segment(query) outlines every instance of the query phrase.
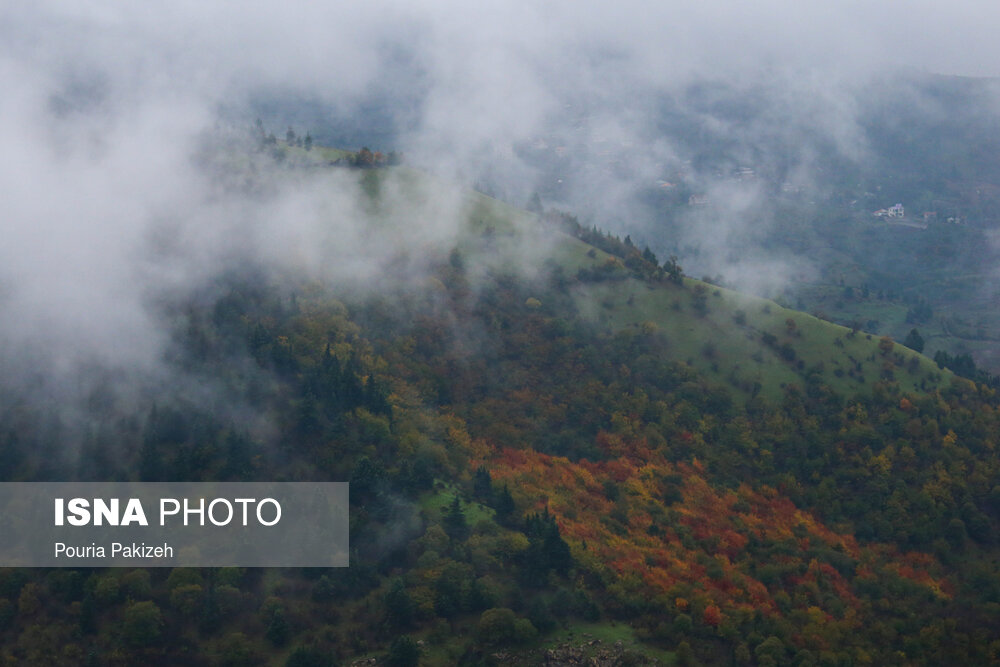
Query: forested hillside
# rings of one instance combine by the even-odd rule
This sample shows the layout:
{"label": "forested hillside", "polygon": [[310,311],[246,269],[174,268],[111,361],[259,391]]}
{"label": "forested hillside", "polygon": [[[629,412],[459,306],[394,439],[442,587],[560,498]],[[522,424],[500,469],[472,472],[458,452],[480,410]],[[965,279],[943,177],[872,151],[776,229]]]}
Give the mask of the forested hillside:
{"label": "forested hillside", "polygon": [[[69,412],[9,387],[0,398],[0,473],[2,479],[351,481],[351,566],[339,569],[68,569],[0,570],[0,665],[334,665],[374,658],[382,665],[533,664],[593,656],[610,664],[860,665],[988,664],[999,659],[1000,396],[891,341],[684,276],[676,260],[579,224],[567,214],[534,215],[474,193],[458,195],[465,223],[454,237],[436,236],[385,263],[376,288],[247,264],[157,303],[170,340],[164,359],[172,381],[124,386],[112,373],[88,375],[85,404]],[[356,181],[370,225],[430,225],[399,211],[444,186],[411,169],[358,164],[338,153],[277,143],[258,155],[214,157],[221,189],[265,189],[269,178],[294,179],[323,169]]]}

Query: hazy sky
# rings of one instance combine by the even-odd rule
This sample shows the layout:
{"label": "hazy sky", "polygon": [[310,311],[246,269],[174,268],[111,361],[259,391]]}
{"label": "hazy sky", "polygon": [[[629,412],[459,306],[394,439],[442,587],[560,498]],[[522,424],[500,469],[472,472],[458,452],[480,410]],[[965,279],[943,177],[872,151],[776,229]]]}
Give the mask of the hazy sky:
{"label": "hazy sky", "polygon": [[[316,95],[342,114],[375,92],[408,91],[416,96],[403,146],[461,175],[484,167],[484,148],[528,140],[561,115],[568,95],[611,99],[589,129],[622,140],[649,139],[645,118],[633,105],[634,100],[702,78],[745,83],[764,79],[787,91],[783,103],[805,98],[809,120],[850,151],[854,143],[853,104],[837,97],[842,87],[898,66],[948,74],[995,76],[1000,73],[995,27],[1000,24],[1000,4],[993,2],[719,2],[431,2],[416,0],[356,3],[175,1],[163,3],[40,0],[3,3],[0,13],[0,123],[5,135],[0,176],[3,242],[0,246],[0,341],[14,349],[28,340],[42,344],[59,364],[70,365],[82,354],[126,364],[155,360],[163,332],[146,305],[155,292],[205,279],[232,250],[232,237],[249,218],[259,231],[240,247],[266,261],[317,261],[312,234],[329,227],[323,215],[340,210],[341,254],[356,253],[364,261],[369,250],[348,219],[354,212],[350,187],[320,196],[309,186],[290,189],[259,210],[216,200],[190,159],[222,106],[237,106],[260,90]],[[169,262],[149,254],[150,237],[167,224],[177,245]],[[590,190],[627,198],[630,184],[608,181]],[[671,155],[674,147],[667,142],[652,144],[650,163]]]}

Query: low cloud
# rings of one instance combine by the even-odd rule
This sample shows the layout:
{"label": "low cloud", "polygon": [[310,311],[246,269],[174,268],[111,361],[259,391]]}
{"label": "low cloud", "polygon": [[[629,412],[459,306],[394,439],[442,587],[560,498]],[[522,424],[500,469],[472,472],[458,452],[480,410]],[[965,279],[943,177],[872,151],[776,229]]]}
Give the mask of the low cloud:
{"label": "low cloud", "polygon": [[[401,235],[373,232],[352,172],[277,178],[251,202],[219,189],[197,157],[205,142],[253,121],[245,106],[261,98],[315,98],[333,119],[351,117],[378,99],[399,148],[448,179],[489,185],[515,201],[537,189],[549,170],[524,158],[524,148],[546,137],[569,148],[626,157],[616,165],[590,158],[566,162],[576,168],[550,202],[657,243],[658,220],[640,200],[645,188],[684,166],[699,138],[663,134],[664,103],[733,150],[737,163],[779,164],[790,181],[813,184],[813,160],[825,150],[859,161],[868,151],[858,125],[858,91],[877,74],[902,66],[956,74],[995,75],[994,19],[999,11],[992,3],[827,3],[821,7],[774,0],[753,5],[715,1],[682,6],[641,3],[537,3],[379,2],[345,6],[287,3],[183,2],[155,7],[98,1],[17,3],[0,10],[0,127],[4,127],[4,164],[0,172],[4,241],[0,249],[0,339],[10,355],[32,346],[56,369],[91,361],[115,367],[155,368],[164,344],[164,327],[151,303],[159,295],[203,283],[226,266],[250,259],[283,270],[299,267],[331,280],[368,280],[403,250],[418,268],[420,249],[447,243],[464,211],[448,187],[439,188],[414,210],[403,185],[391,183],[385,218],[406,221]],[[716,218],[692,220],[680,243],[698,243],[716,264],[730,261],[730,240],[752,241],[761,206],[759,190],[731,186],[710,169],[688,165],[689,178],[716,203]],[[726,276],[769,275],[776,283],[803,269],[784,258],[751,253]],[[704,81],[752,95],[762,106],[745,117],[693,90]]]}

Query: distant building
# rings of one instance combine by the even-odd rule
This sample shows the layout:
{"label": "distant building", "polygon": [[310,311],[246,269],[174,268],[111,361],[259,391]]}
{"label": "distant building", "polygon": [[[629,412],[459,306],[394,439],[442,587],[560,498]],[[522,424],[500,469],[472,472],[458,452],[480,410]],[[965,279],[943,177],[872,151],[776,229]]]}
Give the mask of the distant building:
{"label": "distant building", "polygon": [[925,222],[929,222],[936,219],[937,215],[936,211],[924,211],[923,214],[923,218]]}
{"label": "distant building", "polygon": [[892,218],[896,219],[905,217],[905,211],[903,205],[900,203],[897,204],[887,209],[880,209],[874,212],[873,211],[873,216],[879,218]]}

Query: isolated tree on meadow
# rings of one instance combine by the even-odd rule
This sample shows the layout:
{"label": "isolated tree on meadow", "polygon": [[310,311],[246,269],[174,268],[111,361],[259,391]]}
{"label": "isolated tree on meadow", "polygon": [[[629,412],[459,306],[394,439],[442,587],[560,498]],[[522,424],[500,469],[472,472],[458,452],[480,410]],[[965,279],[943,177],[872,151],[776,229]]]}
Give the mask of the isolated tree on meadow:
{"label": "isolated tree on meadow", "polygon": [[903,345],[919,353],[923,351],[925,344],[925,342],[918,332],[916,328],[912,328],[903,341]]}
{"label": "isolated tree on meadow", "polygon": [[885,356],[891,352],[892,352],[894,345],[893,339],[889,336],[882,336],[879,341],[878,346],[881,355]]}
{"label": "isolated tree on meadow", "polygon": [[663,267],[672,282],[679,285],[683,285],[683,272],[676,255],[671,255]]}
{"label": "isolated tree on meadow", "polygon": [[468,537],[468,526],[464,512],[459,497],[456,495],[448,508],[444,513],[443,520],[443,527],[448,536],[457,541],[461,541]]}

